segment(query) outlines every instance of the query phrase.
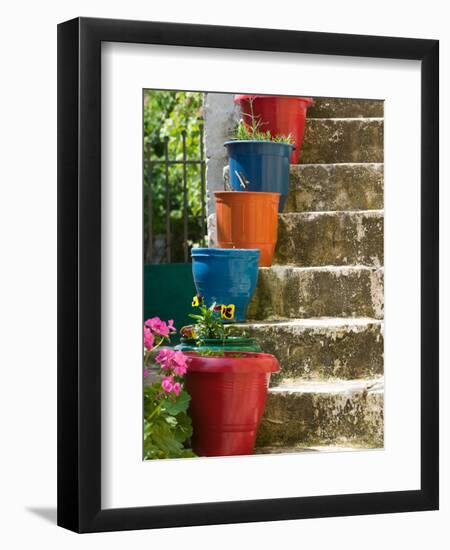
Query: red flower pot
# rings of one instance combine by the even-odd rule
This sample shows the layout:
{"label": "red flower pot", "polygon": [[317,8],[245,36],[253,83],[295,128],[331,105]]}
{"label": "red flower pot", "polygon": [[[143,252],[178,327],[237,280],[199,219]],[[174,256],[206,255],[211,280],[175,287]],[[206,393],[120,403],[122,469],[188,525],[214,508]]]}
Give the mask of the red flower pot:
{"label": "red flower pot", "polygon": [[307,109],[313,102],[312,98],[302,97],[259,95],[252,95],[243,94],[235,96],[235,102],[240,105],[243,116],[243,121],[250,128],[252,108],[254,117],[261,122],[260,130],[265,131],[269,130],[273,137],[280,135],[287,136],[290,134],[294,142],[295,148],[292,153],[291,158],[292,163],[297,163],[299,158],[304,133],[306,116]]}
{"label": "red flower pot", "polygon": [[185,387],[191,397],[189,412],[193,425],[192,449],[198,456],[218,456],[247,455],[253,453],[256,435],[264,410],[268,387],[271,373],[279,370],[278,360],[272,355],[262,353],[240,352],[225,352],[225,356],[200,356],[193,352],[185,352],[191,358],[185,380]]}

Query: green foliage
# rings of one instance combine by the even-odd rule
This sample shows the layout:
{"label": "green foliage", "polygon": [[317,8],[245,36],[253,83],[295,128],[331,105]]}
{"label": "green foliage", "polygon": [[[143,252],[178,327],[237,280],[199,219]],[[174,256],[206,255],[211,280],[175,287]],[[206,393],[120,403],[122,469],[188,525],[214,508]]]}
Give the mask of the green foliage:
{"label": "green foliage", "polygon": [[[200,160],[200,127],[202,123],[203,94],[196,92],[144,90],[143,128],[144,132],[144,152],[147,159],[149,147],[152,160],[164,160],[165,156],[164,145],[165,139],[168,138],[168,159],[173,160],[183,160],[183,131],[186,131],[186,151],[188,160]],[[165,233],[166,200],[165,189],[165,164],[152,165],[151,175],[146,164],[144,174],[144,205],[145,241],[147,241],[149,217],[148,206],[149,180],[151,176],[153,207],[153,235]],[[183,261],[183,165],[169,166],[170,200],[170,215],[172,235],[172,261]],[[186,166],[187,178],[188,227],[190,246],[200,243],[203,236],[201,228],[201,170],[199,165],[190,164]]]}
{"label": "green foliage", "polygon": [[241,118],[235,131],[234,139],[239,140],[248,140],[267,141],[271,141],[271,135],[269,130],[265,131],[258,130],[256,125],[253,127],[248,127]]}
{"label": "green foliage", "polygon": [[202,341],[206,339],[225,339],[227,335],[226,330],[226,325],[223,324],[220,313],[220,306],[215,303],[208,307],[202,302],[198,307],[198,313],[188,315],[196,321],[194,328],[194,332],[197,340]]}
{"label": "green foliage", "polygon": [[252,127],[248,128],[242,119],[239,122],[234,134],[233,139],[238,140],[245,140],[268,141],[279,143],[283,143],[292,144],[293,142],[291,135],[285,136],[283,135],[271,136],[270,130],[264,131],[258,129],[260,125],[259,121],[252,123]]}
{"label": "green foliage", "polygon": [[192,436],[192,425],[191,420],[187,413],[190,397],[186,391],[182,390],[178,396],[167,394],[162,390],[160,381],[144,388],[144,459],[184,458],[197,456],[186,445],[187,440]]}
{"label": "green foliage", "polygon": [[[232,336],[242,336],[246,334],[232,325],[227,325],[223,323],[223,319],[230,319],[224,315],[223,309],[224,305],[214,303],[208,308],[201,297],[197,296],[193,300],[193,307],[198,307],[198,313],[188,315],[196,321],[194,325],[190,325],[182,328],[180,333],[186,338],[193,339],[198,347],[206,345],[205,340],[215,339],[221,340],[224,346],[226,339]],[[197,350],[198,354],[204,356],[224,356],[224,349],[220,350],[211,350],[206,348]],[[234,315],[234,305],[230,304],[224,308],[233,307],[233,317]]]}

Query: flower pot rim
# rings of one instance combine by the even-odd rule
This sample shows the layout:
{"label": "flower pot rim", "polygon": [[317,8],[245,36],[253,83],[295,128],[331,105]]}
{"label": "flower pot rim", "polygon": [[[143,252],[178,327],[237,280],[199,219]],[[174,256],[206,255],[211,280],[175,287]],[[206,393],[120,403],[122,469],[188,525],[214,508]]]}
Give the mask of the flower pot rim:
{"label": "flower pot rim", "polygon": [[188,367],[188,374],[194,372],[216,374],[242,374],[251,373],[255,374],[279,372],[280,368],[277,358],[273,355],[261,352],[229,351],[224,351],[223,355],[213,356],[209,355],[205,356],[199,354],[195,351],[185,351],[184,354],[189,358]]}
{"label": "flower pot rim", "polygon": [[258,259],[260,254],[260,249],[229,248],[209,247],[203,247],[199,248],[192,248],[191,253],[192,257],[196,256],[211,256],[226,257],[231,258],[234,256],[238,256],[242,257],[249,256],[256,256]]}
{"label": "flower pot rim", "polygon": [[237,105],[241,100],[247,100],[251,98],[256,99],[279,99],[277,98],[285,99],[289,99],[301,101],[311,106],[314,102],[313,97],[295,96],[272,95],[258,94],[236,94],[234,97],[234,101]]}
{"label": "flower pot rim", "polygon": [[232,190],[234,191],[215,191],[214,194],[216,197],[225,196],[237,195],[238,194],[242,196],[265,196],[273,198],[278,198],[282,195],[278,192],[256,191],[243,191],[237,190],[239,191]]}
{"label": "flower pot rim", "polygon": [[[256,340],[252,337],[236,336],[230,336],[225,339],[225,342],[239,343],[242,342],[252,342]],[[209,343],[214,344],[212,343],[223,342],[223,338],[209,338],[201,340],[206,344]],[[180,342],[188,344],[197,342],[196,340],[191,338],[190,339],[181,337]]]}
{"label": "flower pot rim", "polygon": [[270,140],[235,140],[229,140],[224,142],[224,146],[236,144],[254,144],[266,146],[280,146],[289,147],[293,150],[297,147],[293,144],[282,142],[278,142]]}

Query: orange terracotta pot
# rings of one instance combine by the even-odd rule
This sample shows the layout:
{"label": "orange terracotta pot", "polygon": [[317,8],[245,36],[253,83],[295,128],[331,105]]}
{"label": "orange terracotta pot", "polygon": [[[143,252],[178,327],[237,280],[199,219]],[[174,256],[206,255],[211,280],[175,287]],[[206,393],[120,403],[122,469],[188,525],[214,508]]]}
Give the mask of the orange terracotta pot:
{"label": "orange terracotta pot", "polygon": [[219,247],[226,248],[260,249],[259,266],[271,266],[277,240],[278,224],[278,209],[280,197],[280,193],[235,191],[215,192],[216,201],[217,235]]}

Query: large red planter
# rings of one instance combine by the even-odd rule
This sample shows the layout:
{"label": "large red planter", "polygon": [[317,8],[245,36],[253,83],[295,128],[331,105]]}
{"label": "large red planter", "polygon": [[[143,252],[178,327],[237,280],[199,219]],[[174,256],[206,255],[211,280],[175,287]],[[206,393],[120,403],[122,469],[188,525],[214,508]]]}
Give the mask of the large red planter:
{"label": "large red planter", "polygon": [[291,158],[292,163],[297,163],[299,158],[304,133],[306,116],[307,109],[313,102],[312,98],[302,97],[240,94],[235,96],[235,102],[240,105],[243,116],[244,123],[249,127],[251,122],[252,107],[255,118],[261,121],[261,131],[267,131],[268,129],[273,137],[280,135],[287,136],[290,134],[294,142],[295,148],[292,153]]}
{"label": "large red planter", "polygon": [[279,370],[278,360],[272,355],[262,353],[240,352],[225,352],[224,357],[198,356],[195,352],[186,352],[190,359],[185,381],[185,387],[191,397],[189,412],[193,425],[192,449],[199,456],[220,456],[247,455],[253,453],[257,431],[264,411],[270,374]]}

